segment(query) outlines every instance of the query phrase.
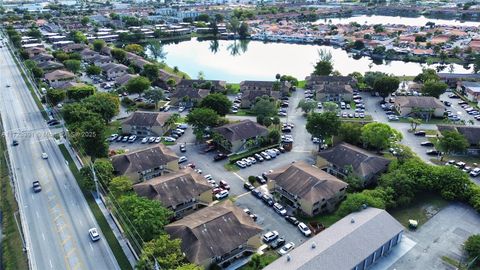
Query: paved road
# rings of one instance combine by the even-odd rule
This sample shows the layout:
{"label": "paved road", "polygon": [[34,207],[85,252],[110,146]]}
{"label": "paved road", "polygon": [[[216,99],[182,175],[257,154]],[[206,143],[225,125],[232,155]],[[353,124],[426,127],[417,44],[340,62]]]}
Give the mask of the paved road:
{"label": "paved road", "polygon": [[[7,143],[11,166],[16,177],[16,186],[23,223],[26,227],[25,234],[31,267],[35,269],[120,269],[107,243],[103,238],[99,242],[92,243],[88,235],[88,229],[92,227],[99,228],[79,188],[46,124],[8,51],[4,46],[0,51],[0,70],[1,74],[0,96],[0,111]],[[39,193],[33,193],[31,183],[35,180],[40,180],[43,190]],[[42,152],[48,153],[49,159],[44,161],[41,157]],[[15,137],[19,142],[19,146],[12,146],[12,142]],[[7,84],[12,86],[7,88]]]}

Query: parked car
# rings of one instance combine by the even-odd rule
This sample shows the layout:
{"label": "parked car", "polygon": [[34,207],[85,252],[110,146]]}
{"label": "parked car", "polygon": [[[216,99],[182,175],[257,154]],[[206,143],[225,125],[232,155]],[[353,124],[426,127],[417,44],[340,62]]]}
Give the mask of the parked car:
{"label": "parked car", "polygon": [[274,241],[272,241],[269,245],[270,248],[272,249],[276,249],[284,245],[286,241],[285,240],[283,237],[280,237]]}
{"label": "parked car", "polygon": [[227,190],[222,190],[222,191],[216,194],[215,193],[215,198],[218,200],[220,200],[228,197],[229,193]]}
{"label": "parked car", "polygon": [[260,154],[256,153],[257,154],[254,154],[255,159],[260,162],[263,162],[264,160],[264,159]]}
{"label": "parked car", "polygon": [[461,161],[460,161],[456,163],[455,166],[461,169],[465,167],[466,165],[466,163]]}
{"label": "parked car", "polygon": [[37,193],[41,192],[42,190],[42,189],[41,185],[39,181],[33,181],[32,186],[34,192]]}
{"label": "parked car", "polygon": [[252,195],[256,196],[255,197],[260,199],[261,197],[262,199],[262,192],[257,189],[252,189],[254,190],[251,190]]}
{"label": "parked car", "polygon": [[224,180],[220,180],[219,183],[220,187],[226,190],[230,190],[230,187],[228,183]]}
{"label": "parked car", "polygon": [[296,226],[300,223],[299,222],[295,217],[286,215],[285,217],[286,221]]}
{"label": "parked car", "polygon": [[261,176],[256,176],[255,179],[261,184],[266,184],[266,179]]}
{"label": "parked car", "polygon": [[429,141],[425,141],[420,144],[422,146],[429,147],[433,147],[434,145],[434,143]]}
{"label": "parked car", "polygon": [[281,255],[284,255],[291,251],[295,246],[296,245],[292,242],[290,242],[286,244],[277,252]]}
{"label": "parked car", "polygon": [[480,175],[480,168],[476,167],[478,168],[474,168],[470,173],[471,178],[472,177],[476,177]]}
{"label": "parked car", "polygon": [[416,136],[426,136],[426,132],[424,131],[417,131],[413,134]]}
{"label": "parked car", "polygon": [[169,137],[165,137],[163,138],[165,142],[174,142],[177,140],[175,138]]}
{"label": "parked car", "polygon": [[156,143],[160,143],[161,141],[161,137],[156,137],[154,141]]}
{"label": "parked car", "polygon": [[274,240],[279,236],[278,232],[274,230],[275,231],[270,231],[266,233],[262,236],[262,240],[266,243],[268,243]]}
{"label": "parked car", "polygon": [[248,215],[255,221],[256,221],[258,217],[256,217],[258,216],[254,214],[247,208],[243,209],[243,211]]}
{"label": "parked car", "polygon": [[183,156],[181,156],[178,161],[178,163],[182,163],[187,161],[188,160],[187,157]]}
{"label": "parked car", "polygon": [[244,188],[250,191],[254,190],[255,187],[251,184],[249,182],[245,182],[243,186]]}
{"label": "parked car", "polygon": [[312,232],[311,231],[303,222],[300,222],[297,227],[298,227],[298,228],[302,233],[303,234],[308,237],[309,236],[310,236]]}
{"label": "parked car", "polygon": [[287,212],[287,211],[281,204],[277,203],[276,202],[273,206],[274,210],[279,214],[283,216],[285,216]]}
{"label": "parked car", "polygon": [[263,194],[262,197],[263,202],[269,206],[273,206],[274,205],[274,201],[273,201],[272,197],[266,194]]}
{"label": "parked car", "polygon": [[246,168],[247,166],[248,165],[244,162],[240,160],[236,162],[236,165],[240,167],[241,168]]}
{"label": "parked car", "polygon": [[214,156],[214,161],[219,161],[227,158],[228,156],[226,154],[220,153]]}
{"label": "parked car", "polygon": [[180,148],[180,152],[186,152],[186,147],[185,143],[179,145],[181,146],[178,148]]}
{"label": "parked car", "polygon": [[440,152],[434,149],[430,150],[429,150],[425,153],[428,155],[430,155],[435,156],[440,154]]}
{"label": "parked car", "polygon": [[150,138],[146,137],[142,139],[141,142],[143,144],[148,143],[149,139]]}

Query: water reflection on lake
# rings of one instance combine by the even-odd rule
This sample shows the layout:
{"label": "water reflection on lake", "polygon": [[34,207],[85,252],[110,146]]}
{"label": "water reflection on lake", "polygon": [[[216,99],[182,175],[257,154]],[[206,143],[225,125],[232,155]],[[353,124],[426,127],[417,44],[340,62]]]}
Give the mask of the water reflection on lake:
{"label": "water reflection on lake", "polygon": [[[379,71],[399,75],[415,75],[421,72],[422,68],[428,66],[424,64],[398,61],[375,63],[370,59],[366,58],[355,59],[342,49],[326,46],[277,43],[266,43],[259,41],[208,40],[202,41],[193,39],[176,44],[172,43],[165,45],[164,49],[167,53],[165,61],[169,66],[176,66],[181,70],[196,78],[198,73],[202,71],[207,79],[217,79],[229,82],[239,82],[243,80],[273,80],[276,73],[293,75],[301,80],[312,72],[314,64],[318,57],[318,49],[326,49],[331,52],[334,65],[334,69],[345,75],[357,71],[362,73],[368,71]],[[470,73],[472,69],[468,70],[457,64],[444,67],[444,72]],[[435,68],[440,65],[429,66]]]}

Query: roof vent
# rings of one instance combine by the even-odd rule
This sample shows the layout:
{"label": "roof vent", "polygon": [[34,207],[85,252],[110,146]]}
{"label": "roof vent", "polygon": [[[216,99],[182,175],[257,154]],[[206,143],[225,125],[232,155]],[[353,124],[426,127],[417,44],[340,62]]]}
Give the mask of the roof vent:
{"label": "roof vent", "polygon": [[291,259],[291,258],[290,254],[288,254],[286,255],[287,261],[288,263]]}
{"label": "roof vent", "polygon": [[312,242],[311,248],[314,249],[316,248],[316,243],[314,242]]}
{"label": "roof vent", "polygon": [[351,221],[351,223],[355,223],[355,220],[352,216]]}

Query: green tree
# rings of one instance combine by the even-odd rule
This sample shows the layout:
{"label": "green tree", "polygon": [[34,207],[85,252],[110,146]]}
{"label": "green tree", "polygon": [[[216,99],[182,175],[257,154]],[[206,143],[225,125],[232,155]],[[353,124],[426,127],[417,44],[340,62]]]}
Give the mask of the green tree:
{"label": "green tree", "polygon": [[363,41],[361,40],[356,40],[353,44],[353,48],[357,50],[361,50],[364,49],[365,45]]}
{"label": "green tree", "polygon": [[201,101],[200,106],[200,107],[209,108],[215,111],[218,115],[223,116],[224,116],[229,113],[232,103],[226,96],[220,93],[214,93],[208,95]]}
{"label": "green tree", "polygon": [[144,51],[144,47],[138,44],[129,44],[125,46],[125,50],[128,52],[130,52],[134,53],[138,55],[143,55]]}
{"label": "green tree", "polygon": [[277,109],[275,103],[267,98],[260,98],[255,104],[252,109],[252,113],[257,116],[268,117],[272,117],[276,115],[277,113]]}
{"label": "green tree", "polygon": [[456,131],[444,131],[438,141],[438,143],[437,147],[442,151],[448,153],[446,154],[455,153],[460,153],[465,152],[469,145],[470,145],[467,140],[463,135]]}
{"label": "green tree", "polygon": [[91,85],[87,85],[83,86],[76,86],[69,88],[66,90],[67,94],[67,97],[70,99],[78,101],[94,94],[96,90],[96,87]]}
{"label": "green tree", "polygon": [[80,127],[72,136],[76,137],[81,147],[85,152],[88,156],[89,155],[93,161],[97,158],[106,157],[108,150],[108,146],[105,140],[105,136],[106,126],[102,119],[95,118],[84,119],[81,123]]}
{"label": "green tree", "polygon": [[159,69],[158,65],[154,64],[146,64],[145,66],[144,64],[142,75],[148,78],[151,82],[155,82],[158,79],[159,75]]}
{"label": "green tree", "polygon": [[44,72],[43,69],[37,66],[31,69],[31,71],[34,77],[38,79],[43,77],[44,76]]}
{"label": "green tree", "polygon": [[379,208],[384,209],[385,207],[385,203],[382,199],[371,196],[366,194],[363,192],[361,193],[357,193],[349,194],[345,200],[341,203],[337,211],[340,216],[345,216],[353,212],[360,211],[364,205],[371,207]]}
{"label": "green tree", "polygon": [[131,223],[126,224],[129,231],[137,231],[143,241],[149,241],[158,237],[164,233],[163,229],[165,225],[169,223],[174,213],[162,206],[160,202],[156,200],[152,200],[134,195],[130,195],[121,196],[117,201],[119,205]]}
{"label": "green tree", "polygon": [[99,52],[106,46],[106,42],[103,40],[98,40],[98,39],[93,41],[93,47],[95,51]]}
{"label": "green tree", "polygon": [[341,122],[335,112],[325,112],[323,113],[313,113],[308,116],[307,119],[306,129],[312,136],[317,137],[322,139],[326,139],[332,136],[337,135]]}
{"label": "green tree", "polygon": [[158,103],[158,102],[164,98],[164,94],[163,90],[159,89],[152,89],[150,90],[146,90],[143,95],[145,99],[150,100],[152,100],[155,105],[155,109],[157,109]]}
{"label": "green tree", "polygon": [[68,54],[64,52],[60,51],[56,51],[52,53],[54,54],[53,55],[58,61],[63,62],[66,60],[68,60],[70,58]]}
{"label": "green tree", "polygon": [[362,141],[367,147],[372,148],[379,151],[387,148],[393,143],[397,141],[401,140],[402,136],[398,131],[392,128],[388,124],[373,122],[369,123],[362,127],[362,133],[361,137]]}
{"label": "green tree", "polygon": [[87,37],[80,31],[72,31],[71,33],[70,31],[70,36],[76,44],[77,43],[86,43],[87,41]]}
{"label": "green tree", "polygon": [[329,75],[332,73],[333,69],[332,57],[331,53],[327,50],[319,49],[321,50],[318,50],[319,59],[316,63],[315,65],[313,74],[316,75],[325,75],[323,76]]}
{"label": "green tree", "polygon": [[384,98],[384,99],[397,90],[400,83],[399,79],[397,77],[391,76],[384,76],[377,78],[374,82],[373,89],[374,91],[379,93],[380,96]]}
{"label": "green tree", "polygon": [[90,21],[89,17],[85,16],[83,18],[82,16],[81,23],[83,26],[86,26]]}
{"label": "green tree", "polygon": [[109,188],[109,192],[115,196],[115,197],[119,197],[123,195],[125,195],[129,192],[133,190],[133,187],[132,180],[126,176],[119,176],[112,179],[111,180],[108,186]]}
{"label": "green tree", "polygon": [[330,102],[326,101],[328,102],[323,102],[323,110],[326,112],[337,112],[339,110],[339,106],[335,103],[334,102]]}
{"label": "green tree", "polygon": [[480,259],[480,234],[474,234],[476,235],[471,235],[467,240],[464,245],[465,250],[467,253],[470,259]]}
{"label": "green tree", "polygon": [[234,17],[232,17],[227,25],[228,30],[235,34],[237,34],[239,30],[240,26],[240,22],[239,22],[238,18]]}
{"label": "green tree", "polygon": [[346,176],[343,180],[344,182],[348,184],[348,189],[346,189],[350,192],[354,192],[361,191],[364,187],[364,181],[362,178],[355,174],[351,165],[349,165],[345,168],[347,172],[348,172]]}
{"label": "green tree", "polygon": [[413,118],[414,117],[409,117],[408,120],[411,126],[411,130],[414,131],[416,131],[417,127],[422,123],[421,119]]}
{"label": "green tree", "polygon": [[341,139],[343,141],[356,145],[360,143],[362,130],[362,125],[358,123],[348,122],[342,122],[340,126],[338,131],[338,135]]}
{"label": "green tree", "polygon": [[89,75],[100,75],[102,71],[102,70],[99,66],[93,65],[89,65],[86,70],[86,73]]}
{"label": "green tree", "polygon": [[238,28],[238,33],[240,37],[240,39],[245,39],[249,34],[249,27],[247,23],[246,22],[242,22],[240,25],[239,30]]}
{"label": "green tree", "polygon": [[66,97],[66,92],[62,89],[48,89],[46,95],[47,102],[54,106],[63,101]]}
{"label": "green tree", "polygon": [[83,100],[83,102],[88,110],[89,110],[100,115],[102,119],[107,125],[113,117],[119,113],[119,109],[120,103],[118,96],[110,93],[100,92],[88,97]]}
{"label": "green tree", "polygon": [[316,102],[312,100],[306,101],[308,100],[302,99],[298,102],[297,109],[299,108],[306,114],[310,113],[310,112],[314,111],[314,110],[317,106],[317,102]]}
{"label": "green tree", "polygon": [[149,41],[147,45],[147,48],[150,52],[155,60],[159,61],[164,60],[166,56],[166,52],[164,52],[163,45],[157,40],[152,40],[154,41]]}
{"label": "green tree", "polygon": [[281,136],[280,132],[276,129],[272,129],[268,134],[267,138],[269,141],[269,143],[270,145],[279,143]]}
{"label": "green tree", "polygon": [[65,68],[74,73],[78,73],[80,71],[81,67],[81,61],[77,60],[66,60],[62,63],[65,65]]}
{"label": "green tree", "polygon": [[443,82],[437,81],[426,81],[422,87],[422,92],[424,95],[431,96],[438,98],[439,98],[441,94],[445,93],[445,92],[448,87],[448,85]]}
{"label": "green tree", "polygon": [[220,116],[213,110],[209,108],[197,108],[190,112],[187,116],[187,123],[193,126],[194,133],[198,139],[203,136],[206,129],[216,126],[220,120]]}
{"label": "green tree", "polygon": [[[114,172],[113,166],[110,160],[101,158],[102,159],[96,159],[93,166],[98,180],[104,185],[108,186],[111,182],[113,177],[113,170]],[[91,190],[95,187],[93,174],[90,166],[85,166],[81,169],[81,173],[84,178],[84,182],[83,187]]]}
{"label": "green tree", "polygon": [[121,63],[124,63],[126,60],[126,52],[124,50],[117,48],[113,48],[111,51],[111,53],[114,59]]}
{"label": "green tree", "polygon": [[126,84],[125,87],[128,93],[132,94],[134,93],[139,94],[139,96],[145,91],[149,89],[151,85],[151,83],[148,78],[142,76],[138,76],[129,80]]}
{"label": "green tree", "polygon": [[152,259],[155,258],[159,265],[161,269],[178,269],[178,267],[182,267],[185,263],[184,264],[185,259],[183,253],[181,249],[181,239],[170,239],[170,236],[167,234],[159,235],[159,236],[145,244],[141,257],[136,266],[136,269],[141,270],[146,270],[155,269],[155,261]]}
{"label": "green tree", "polygon": [[185,264],[180,266],[175,269],[176,270],[203,270],[203,268],[197,265],[189,263],[190,264]]}
{"label": "green tree", "polygon": [[386,76],[387,75],[381,72],[377,72],[367,71],[369,72],[365,72],[364,79],[365,84],[371,88],[373,89],[374,87],[374,83],[378,78]]}

